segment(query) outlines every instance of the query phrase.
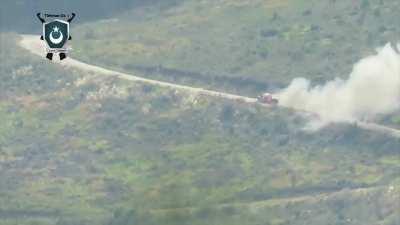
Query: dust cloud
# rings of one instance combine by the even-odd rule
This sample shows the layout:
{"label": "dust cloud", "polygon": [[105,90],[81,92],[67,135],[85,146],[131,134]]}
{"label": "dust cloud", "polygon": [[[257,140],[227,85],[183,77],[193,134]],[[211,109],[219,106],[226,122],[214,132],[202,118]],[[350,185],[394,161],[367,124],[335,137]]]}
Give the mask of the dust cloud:
{"label": "dust cloud", "polygon": [[355,64],[352,72],[349,76],[347,80],[337,78],[322,85],[312,87],[309,80],[302,78],[297,78],[293,80],[289,86],[276,94],[280,101],[281,105],[314,114],[318,121],[312,125],[315,128],[321,127],[332,122],[342,122],[371,121],[379,115],[391,113],[400,109],[400,54],[398,51],[400,44],[394,46],[388,44],[382,48],[377,50],[376,54],[365,58]]}

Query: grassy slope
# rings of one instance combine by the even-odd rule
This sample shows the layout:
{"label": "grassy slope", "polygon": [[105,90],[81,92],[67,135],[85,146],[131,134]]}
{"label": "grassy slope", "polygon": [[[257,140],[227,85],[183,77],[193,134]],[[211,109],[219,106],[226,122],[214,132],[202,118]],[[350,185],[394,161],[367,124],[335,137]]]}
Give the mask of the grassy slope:
{"label": "grassy slope", "polygon": [[[361,58],[373,52],[375,48],[388,42],[398,40],[400,29],[392,23],[399,15],[400,3],[394,0],[388,1],[343,1],[306,1],[302,0],[268,1],[255,0],[249,1],[217,1],[211,0],[195,1],[189,0],[177,6],[169,8],[138,8],[120,17],[118,22],[85,24],[76,28],[74,32],[79,42],[74,43],[77,49],[76,56],[88,61],[130,71],[143,71],[143,67],[155,67],[180,70],[187,73],[194,72],[192,80],[181,79],[181,82],[194,83],[202,81],[202,85],[213,85],[236,92],[251,93],[251,89],[247,90],[245,82],[233,82],[228,86],[227,81],[238,79],[255,81],[263,85],[253,85],[253,89],[280,87],[287,84],[295,77],[301,76],[306,77],[317,83],[337,77],[347,77],[353,64]],[[153,71],[146,75],[164,79],[179,79],[166,72],[160,76]],[[221,81],[218,77],[226,78]]]}
{"label": "grassy slope", "polygon": [[[353,64],[362,58],[373,53],[376,48],[390,41],[397,42],[400,35],[400,29],[392,23],[400,16],[400,3],[394,0],[386,1],[306,1],[302,0],[268,1],[255,0],[249,1],[216,1],[212,0],[196,1],[189,0],[172,7],[144,7],[133,10],[118,18],[118,22],[87,23],[74,29],[78,41],[74,43],[76,49],[75,56],[86,61],[160,80],[219,90],[251,96],[255,96],[262,92],[271,91],[286,86],[294,77],[307,77],[316,85],[337,77],[346,78],[351,71]],[[400,128],[400,112],[379,119],[379,123]]]}
{"label": "grassy slope", "polygon": [[[390,224],[396,222],[399,179],[398,140],[363,131],[351,125],[337,125],[315,134],[307,134],[300,129],[304,123],[303,119],[289,111],[280,109],[271,110],[180,93],[173,91],[97,77],[72,71],[65,71],[31,56],[13,45],[14,36],[1,36],[2,41],[9,39],[8,43],[2,43],[2,53],[9,53],[12,57],[2,58],[0,116],[2,123],[0,131],[0,224],[131,224],[135,221],[139,224],[286,224],[319,224],[323,221],[351,224],[374,224],[380,222]],[[321,193],[331,193],[343,188],[350,190],[359,187],[376,187],[364,192],[346,192],[326,198],[312,198]],[[312,197],[299,201],[304,196]]]}

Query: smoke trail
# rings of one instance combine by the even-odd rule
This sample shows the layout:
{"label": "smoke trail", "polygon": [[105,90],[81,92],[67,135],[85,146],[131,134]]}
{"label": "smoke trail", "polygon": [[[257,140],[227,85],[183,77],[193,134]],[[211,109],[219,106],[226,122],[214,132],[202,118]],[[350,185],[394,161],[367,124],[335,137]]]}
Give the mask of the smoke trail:
{"label": "smoke trail", "polygon": [[[378,50],[376,54],[363,59],[355,64],[352,72],[347,80],[337,79],[327,82],[325,85],[312,87],[310,85],[310,81],[304,78],[295,78],[288,87],[277,94],[281,104],[285,106],[317,114],[320,119],[320,127],[330,122],[349,121],[364,121],[373,120],[377,115],[390,113],[400,109],[400,53],[388,43],[386,46]],[[398,44],[396,49],[400,49],[400,44]]]}

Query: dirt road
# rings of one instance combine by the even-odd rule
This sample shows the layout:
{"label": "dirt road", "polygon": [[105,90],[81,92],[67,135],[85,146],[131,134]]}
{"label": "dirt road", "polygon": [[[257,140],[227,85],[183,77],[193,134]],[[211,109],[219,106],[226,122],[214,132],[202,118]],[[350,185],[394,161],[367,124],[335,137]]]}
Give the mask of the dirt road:
{"label": "dirt road", "polygon": [[[68,58],[62,61],[56,60],[52,61],[59,64],[64,67],[75,68],[108,76],[116,77],[118,78],[135,82],[140,82],[157,86],[181,90],[187,91],[204,95],[244,102],[249,103],[257,103],[257,99],[244,96],[237,95],[221,92],[192,87],[154,80],[136,76],[131,74],[128,74],[107,69],[97,66],[88,64],[71,58]],[[44,58],[45,55],[45,43],[39,39],[39,36],[35,35],[21,35],[21,40],[19,43],[20,46],[34,54],[38,55]],[[400,139],[400,130],[395,129],[374,123],[358,122],[358,126],[364,129],[386,134]]]}
{"label": "dirt road", "polygon": [[[70,58],[68,58],[62,61],[56,60],[52,61],[66,67],[71,67],[76,68],[109,76],[113,76],[122,79],[132,81],[145,83],[158,86],[193,92],[205,95],[246,102],[251,103],[255,103],[257,100],[254,98],[214,91],[204,89],[181,85],[171,83],[148,79],[125,73],[114,71],[97,66],[92,65]],[[44,57],[45,53],[44,48],[45,50],[44,42],[39,40],[38,36],[32,35],[22,35],[22,39],[19,45],[28,50],[32,53]]]}

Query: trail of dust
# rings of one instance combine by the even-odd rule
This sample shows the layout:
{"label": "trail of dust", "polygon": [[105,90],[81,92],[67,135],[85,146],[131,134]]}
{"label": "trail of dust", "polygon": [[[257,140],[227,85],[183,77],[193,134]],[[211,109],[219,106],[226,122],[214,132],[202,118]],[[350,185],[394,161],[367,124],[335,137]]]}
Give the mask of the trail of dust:
{"label": "trail of dust", "polygon": [[320,86],[310,87],[310,81],[304,78],[295,78],[287,88],[277,94],[281,104],[285,106],[318,114],[319,118],[316,128],[323,126],[332,122],[344,122],[373,121],[377,116],[395,112],[400,109],[400,54],[389,43],[374,55],[364,58],[355,65],[353,71],[347,80],[340,79],[338,78]]}
{"label": "trail of dust", "polygon": [[[54,60],[53,62],[59,64],[64,67],[76,68],[87,71],[109,76],[115,77],[126,80],[145,83],[158,86],[186,91],[203,95],[233,100],[243,102],[256,104],[258,99],[221,92],[192,87],[154,80],[144,78],[128,74],[110,70],[100,67],[81,62],[72,58],[68,58],[62,61]],[[34,54],[38,55],[44,58],[45,54],[45,50],[44,43],[35,35],[21,35],[22,39],[19,43],[20,46]],[[394,136],[400,138],[400,130],[398,130],[372,123],[368,123],[364,122],[359,124],[362,128]],[[289,94],[279,96],[283,99],[283,106],[293,108],[305,109],[303,107],[299,107],[290,103]],[[298,96],[291,96],[295,99],[298,99]],[[386,108],[387,103],[382,105]],[[263,105],[266,107],[271,107],[267,105]]]}

